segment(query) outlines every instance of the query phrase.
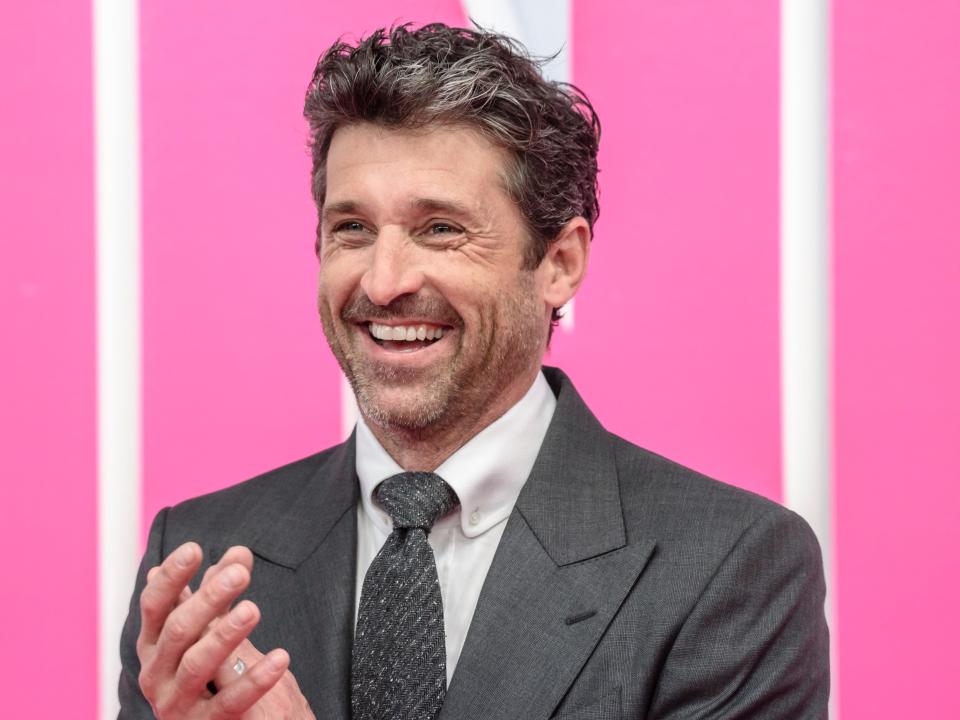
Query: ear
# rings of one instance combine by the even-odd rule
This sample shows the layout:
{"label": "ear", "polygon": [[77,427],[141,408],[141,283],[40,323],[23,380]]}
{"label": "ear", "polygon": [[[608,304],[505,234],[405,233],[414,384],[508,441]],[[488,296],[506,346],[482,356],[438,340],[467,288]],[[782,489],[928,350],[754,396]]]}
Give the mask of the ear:
{"label": "ear", "polygon": [[549,246],[538,270],[542,277],[544,302],[551,307],[559,308],[566,304],[575,295],[585,276],[588,263],[591,238],[591,232],[587,222],[582,216],[577,216],[568,222]]}

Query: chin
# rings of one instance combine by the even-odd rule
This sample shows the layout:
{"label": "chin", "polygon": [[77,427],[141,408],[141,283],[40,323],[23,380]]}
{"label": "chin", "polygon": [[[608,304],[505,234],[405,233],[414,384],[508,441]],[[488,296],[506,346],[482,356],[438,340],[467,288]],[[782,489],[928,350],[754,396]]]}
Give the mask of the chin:
{"label": "chin", "polygon": [[371,402],[364,402],[358,398],[358,404],[363,415],[367,421],[385,429],[405,432],[420,433],[428,429],[437,427],[439,421],[443,416],[443,411],[435,407],[428,407],[422,404],[414,405]]}
{"label": "chin", "polygon": [[362,385],[355,388],[359,408],[366,420],[386,429],[419,432],[437,424],[446,413],[447,403],[439,401],[439,398],[431,397],[429,392],[413,391],[408,387],[399,391]]}

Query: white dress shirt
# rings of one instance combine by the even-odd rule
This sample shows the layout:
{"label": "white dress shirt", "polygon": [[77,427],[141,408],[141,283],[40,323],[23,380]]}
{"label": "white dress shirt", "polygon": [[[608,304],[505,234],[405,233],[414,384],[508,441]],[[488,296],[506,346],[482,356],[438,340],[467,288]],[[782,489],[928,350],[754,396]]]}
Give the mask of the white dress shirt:
{"label": "white dress shirt", "polygon": [[[522,399],[453,454],[435,470],[455,491],[461,502],[461,507],[435,524],[428,538],[435,555],[444,613],[447,681],[450,681],[462,650],[482,586],[509,516],[520,492],[532,469],[554,411],[556,400],[543,374],[538,373],[534,382]],[[355,619],[367,569],[392,531],[392,520],[372,496],[375,488],[383,479],[404,471],[381,445],[361,417],[357,423],[356,446],[356,465],[360,486],[361,502],[358,506],[358,544]]]}

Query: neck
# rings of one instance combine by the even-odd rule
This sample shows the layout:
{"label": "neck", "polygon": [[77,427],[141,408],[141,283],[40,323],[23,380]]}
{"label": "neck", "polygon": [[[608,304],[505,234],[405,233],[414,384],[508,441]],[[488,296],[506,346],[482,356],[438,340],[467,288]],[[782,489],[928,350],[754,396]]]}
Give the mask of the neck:
{"label": "neck", "polygon": [[498,419],[523,398],[532,385],[540,368],[538,364],[532,373],[527,374],[518,382],[513,383],[481,407],[485,408],[483,412],[472,417],[454,412],[447,413],[452,416],[459,416],[457,421],[450,423],[439,421],[425,428],[409,428],[379,425],[364,416],[370,430],[390,456],[406,471],[419,471],[432,472],[454,453],[480,432]]}

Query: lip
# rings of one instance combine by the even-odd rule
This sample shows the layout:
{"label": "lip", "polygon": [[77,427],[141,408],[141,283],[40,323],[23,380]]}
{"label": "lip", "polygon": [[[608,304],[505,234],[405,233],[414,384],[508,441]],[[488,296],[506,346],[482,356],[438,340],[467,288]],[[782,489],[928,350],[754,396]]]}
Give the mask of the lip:
{"label": "lip", "polygon": [[441,328],[445,331],[453,327],[446,323],[439,323],[433,320],[423,319],[407,318],[400,320],[396,319],[386,320],[374,318],[369,318],[353,322],[354,325],[365,329],[371,323],[392,327],[403,326],[423,325],[435,328]]}
{"label": "lip", "polygon": [[446,351],[454,328],[448,325],[423,321],[405,320],[388,322],[374,321],[380,324],[392,326],[411,325],[426,325],[443,328],[444,332],[443,336],[429,345],[412,352],[397,352],[388,350],[378,344],[370,334],[367,322],[354,324],[354,328],[362,337],[361,341],[364,350],[375,362],[401,367],[424,367],[434,364]]}

